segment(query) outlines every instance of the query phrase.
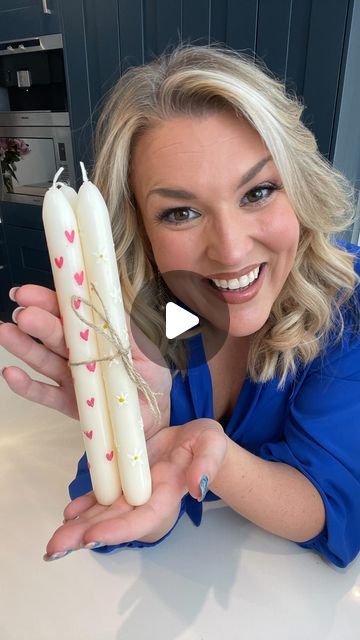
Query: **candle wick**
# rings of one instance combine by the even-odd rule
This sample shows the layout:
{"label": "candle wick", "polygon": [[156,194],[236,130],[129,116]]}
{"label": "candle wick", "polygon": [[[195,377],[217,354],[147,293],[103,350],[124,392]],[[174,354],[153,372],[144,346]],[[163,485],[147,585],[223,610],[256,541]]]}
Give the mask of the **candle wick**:
{"label": "candle wick", "polygon": [[60,167],[56,174],[55,175],[53,181],[53,186],[55,189],[57,181],[57,180],[60,175],[64,169],[64,167]]}
{"label": "candle wick", "polygon": [[88,181],[87,173],[83,162],[81,160],[80,163],[82,174],[83,181],[86,182]]}

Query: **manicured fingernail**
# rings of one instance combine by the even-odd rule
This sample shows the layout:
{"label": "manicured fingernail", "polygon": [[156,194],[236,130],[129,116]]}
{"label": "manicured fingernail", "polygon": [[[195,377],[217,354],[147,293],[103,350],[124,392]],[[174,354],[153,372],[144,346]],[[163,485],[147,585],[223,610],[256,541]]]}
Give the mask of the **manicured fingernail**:
{"label": "manicured fingernail", "polygon": [[106,543],[97,541],[98,542],[90,542],[85,545],[83,545],[83,548],[90,549],[94,549],[99,547],[106,546]]}
{"label": "manicured fingernail", "polygon": [[200,482],[199,486],[200,488],[201,496],[198,500],[199,502],[203,501],[206,495],[207,491],[208,484],[208,480],[209,480],[207,475],[203,475]]}
{"label": "manicured fingernail", "polygon": [[15,324],[17,322],[16,318],[21,310],[25,309],[25,307],[20,306],[16,308],[15,308],[12,314],[12,320]]}
{"label": "manicured fingernail", "polygon": [[48,562],[49,561],[53,561],[64,557],[70,554],[72,551],[71,549],[60,552],[57,552],[49,556],[48,554],[45,554],[43,557],[44,560]]}
{"label": "manicured fingernail", "polygon": [[12,287],[9,291],[9,297],[11,301],[16,302],[15,296],[16,292],[19,288],[20,287]]}
{"label": "manicured fingernail", "polygon": [[76,520],[80,518],[80,515],[78,515],[72,518],[66,518],[63,520],[63,524],[67,523],[68,522]]}

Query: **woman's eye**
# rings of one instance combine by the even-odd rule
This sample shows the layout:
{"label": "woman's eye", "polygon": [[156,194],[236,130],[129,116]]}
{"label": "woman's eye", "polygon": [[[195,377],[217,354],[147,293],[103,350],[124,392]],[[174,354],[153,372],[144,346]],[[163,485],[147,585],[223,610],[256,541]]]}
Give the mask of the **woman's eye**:
{"label": "woman's eye", "polygon": [[269,183],[267,184],[259,185],[248,191],[241,200],[241,204],[245,205],[250,204],[255,204],[260,203],[264,200],[268,199],[272,195],[274,191],[280,190],[282,188],[281,186]]}
{"label": "woman's eye", "polygon": [[190,208],[178,207],[170,209],[161,212],[156,216],[157,220],[162,221],[164,220],[173,224],[180,224],[183,222],[194,219],[194,217],[189,217],[189,214],[195,214],[195,217],[199,217],[198,216],[197,212]]}

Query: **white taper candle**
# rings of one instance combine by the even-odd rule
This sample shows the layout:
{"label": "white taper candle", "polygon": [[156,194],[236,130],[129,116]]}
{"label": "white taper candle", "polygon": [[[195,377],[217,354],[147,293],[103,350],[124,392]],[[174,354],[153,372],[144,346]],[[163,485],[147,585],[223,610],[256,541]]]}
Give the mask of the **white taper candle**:
{"label": "white taper candle", "polygon": [[[80,242],[76,217],[70,202],[75,203],[77,197],[75,191],[67,187],[72,193],[66,192],[66,198],[63,192],[66,187],[57,188],[57,181],[60,171],[54,177],[53,186],[46,192],[43,205],[43,220],[55,286],[70,360],[90,363],[72,367],[72,373],[81,426],[94,492],[100,504],[111,505],[122,494],[109,413],[100,365],[93,361],[99,357],[95,331],[87,327],[75,314],[71,306],[71,299],[73,295],[89,299],[88,281]],[[94,322],[92,311],[78,299],[74,304],[88,321]]]}
{"label": "white taper candle", "polygon": [[[135,383],[131,380],[119,355],[111,361],[101,363],[103,372],[119,467],[123,492],[128,503],[135,506],[146,503],[151,494],[151,478],[137,388]],[[124,347],[129,347],[129,341],[109,214],[105,201],[97,187],[88,180],[83,163],[81,163],[84,181],[79,190],[76,205],[76,211],[84,257],[86,271],[90,282],[94,283],[101,297],[108,314],[111,325],[115,330]],[[102,355],[113,353],[112,346],[106,339],[98,335],[99,350]],[[90,288],[91,303],[97,308],[101,307],[99,300]],[[99,321],[95,312],[95,323]]]}

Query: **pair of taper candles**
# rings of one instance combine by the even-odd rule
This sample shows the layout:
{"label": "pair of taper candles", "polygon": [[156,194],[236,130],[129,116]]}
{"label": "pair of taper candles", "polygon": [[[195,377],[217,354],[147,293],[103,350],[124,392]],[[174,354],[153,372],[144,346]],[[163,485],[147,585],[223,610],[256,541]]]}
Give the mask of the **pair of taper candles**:
{"label": "pair of taper candles", "polygon": [[[53,185],[45,194],[43,206],[43,220],[54,280],[73,379],[81,427],[94,492],[99,504],[110,505],[123,493],[127,502],[134,506],[144,504],[151,496],[151,479],[135,374],[135,380],[129,376],[129,366],[133,372],[129,340],[108,210],[100,191],[88,180],[83,163],[81,163],[83,182],[78,192],[58,180],[61,170],[55,175]],[[147,388],[154,401],[154,396],[143,380],[140,388]],[[126,367],[122,352],[128,355]],[[155,399],[155,415],[157,407]]]}

